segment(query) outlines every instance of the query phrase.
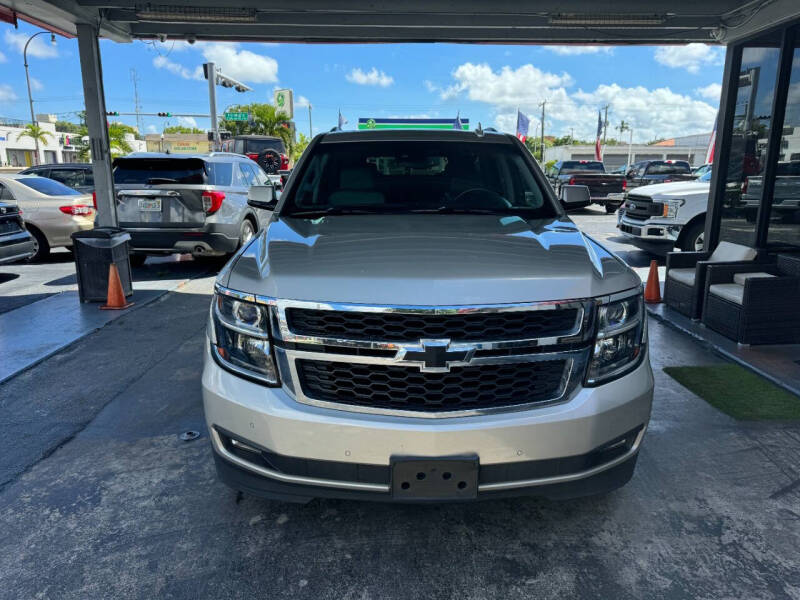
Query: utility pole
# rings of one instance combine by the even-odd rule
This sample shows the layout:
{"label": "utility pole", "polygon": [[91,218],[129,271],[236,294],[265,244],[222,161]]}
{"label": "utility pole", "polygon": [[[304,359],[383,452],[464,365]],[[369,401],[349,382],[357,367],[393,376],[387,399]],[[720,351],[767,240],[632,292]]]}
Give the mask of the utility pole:
{"label": "utility pole", "polygon": [[219,151],[219,131],[217,119],[216,104],[216,68],[215,63],[210,62],[205,64],[209,88],[209,99],[211,126],[213,134],[212,151]]}
{"label": "utility pole", "polygon": [[540,140],[541,148],[541,162],[544,163],[544,151],[545,145],[544,139],[545,119],[546,99],[540,105],[542,109],[541,118],[541,136]]}
{"label": "utility pole", "polygon": [[574,142],[574,129],[572,126],[570,129],[570,144],[573,144]]}
{"label": "utility pole", "polygon": [[141,109],[138,92],[138,75],[136,69],[131,68],[130,71],[134,89],[134,110],[136,114],[136,118],[137,128],[140,135],[144,135],[143,128],[143,124],[141,116]]}
{"label": "utility pole", "polygon": [[603,135],[603,146],[605,149],[606,143],[606,137],[608,122],[608,110],[609,106],[607,103],[604,108],[604,112]]}
{"label": "utility pole", "polygon": [[309,122],[309,141],[312,137],[313,139],[312,117],[312,106],[309,102],[308,106]]}

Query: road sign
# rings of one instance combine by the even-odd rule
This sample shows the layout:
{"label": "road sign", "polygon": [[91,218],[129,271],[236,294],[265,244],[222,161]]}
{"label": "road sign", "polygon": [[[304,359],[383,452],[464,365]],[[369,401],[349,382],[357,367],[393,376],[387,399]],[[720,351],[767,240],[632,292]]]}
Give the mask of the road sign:
{"label": "road sign", "polygon": [[225,112],[224,115],[224,120],[231,121],[248,121],[248,113],[244,112]]}
{"label": "road sign", "polygon": [[293,91],[290,89],[279,89],[274,91],[274,104],[277,114],[282,115],[288,120],[292,119],[294,115],[293,112]]}

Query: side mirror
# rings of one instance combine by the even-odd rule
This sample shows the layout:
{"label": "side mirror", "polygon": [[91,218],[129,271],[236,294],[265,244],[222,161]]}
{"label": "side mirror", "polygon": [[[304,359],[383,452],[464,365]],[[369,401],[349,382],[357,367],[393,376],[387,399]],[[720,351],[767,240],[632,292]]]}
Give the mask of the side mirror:
{"label": "side mirror", "polygon": [[565,185],[561,187],[561,201],[566,205],[589,204],[591,199],[589,187],[584,185]]}
{"label": "side mirror", "polygon": [[259,209],[273,211],[277,205],[278,199],[275,188],[271,185],[267,185],[263,186],[251,186],[248,192],[248,198],[247,202],[249,206]]}

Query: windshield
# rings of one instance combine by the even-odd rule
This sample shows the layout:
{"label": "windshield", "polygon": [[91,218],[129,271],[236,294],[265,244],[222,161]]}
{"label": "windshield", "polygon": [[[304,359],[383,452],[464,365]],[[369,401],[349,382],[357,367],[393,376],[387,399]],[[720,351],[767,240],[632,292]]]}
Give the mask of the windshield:
{"label": "windshield", "polygon": [[556,216],[556,209],[545,196],[530,167],[521,153],[511,144],[449,142],[438,140],[434,142],[411,142],[323,143],[317,146],[281,210],[281,216],[312,216],[318,213],[397,213],[458,212],[500,214],[523,214],[538,217]]}
{"label": "windshield", "polygon": [[279,139],[244,139],[244,153],[247,154],[251,153],[254,154],[259,154],[265,150],[273,150],[281,154],[285,153],[283,141]]}
{"label": "windshield", "polygon": [[564,174],[586,172],[597,172],[604,173],[605,171],[603,163],[598,161],[566,161],[562,164],[560,172]]}
{"label": "windshield", "polygon": [[81,195],[81,193],[63,184],[48,178],[40,177],[25,177],[15,180],[20,183],[44,195],[55,196]]}
{"label": "windshield", "polygon": [[130,159],[116,159],[114,171],[114,183],[119,184],[152,184],[150,185],[177,183],[188,184],[205,184],[205,178],[204,160],[199,159],[143,158],[142,158],[134,158]]}
{"label": "windshield", "polygon": [[697,181],[706,182],[710,182],[712,173],[710,169],[705,172],[704,172],[702,176],[698,177]]}
{"label": "windshield", "polygon": [[685,174],[686,173],[690,173],[690,168],[688,162],[652,162],[647,168],[646,173],[649,175]]}

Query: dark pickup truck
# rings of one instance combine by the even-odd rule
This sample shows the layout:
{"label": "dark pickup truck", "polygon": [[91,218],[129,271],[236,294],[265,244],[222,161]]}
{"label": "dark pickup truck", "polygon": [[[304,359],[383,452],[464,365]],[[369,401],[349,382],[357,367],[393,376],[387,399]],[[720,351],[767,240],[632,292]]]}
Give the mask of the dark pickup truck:
{"label": "dark pickup truck", "polygon": [[690,181],[696,178],[688,162],[681,160],[647,160],[632,164],[625,176],[628,190],[646,185],[683,181]]}
{"label": "dark pickup truck", "polygon": [[[622,204],[622,194],[626,188],[626,180],[624,176],[607,173],[602,161],[577,160],[557,161],[546,173],[558,197],[565,209],[575,209],[595,203],[605,206],[606,212],[612,213]],[[567,185],[588,186],[590,193],[589,202],[577,204],[565,202],[561,187]]]}

